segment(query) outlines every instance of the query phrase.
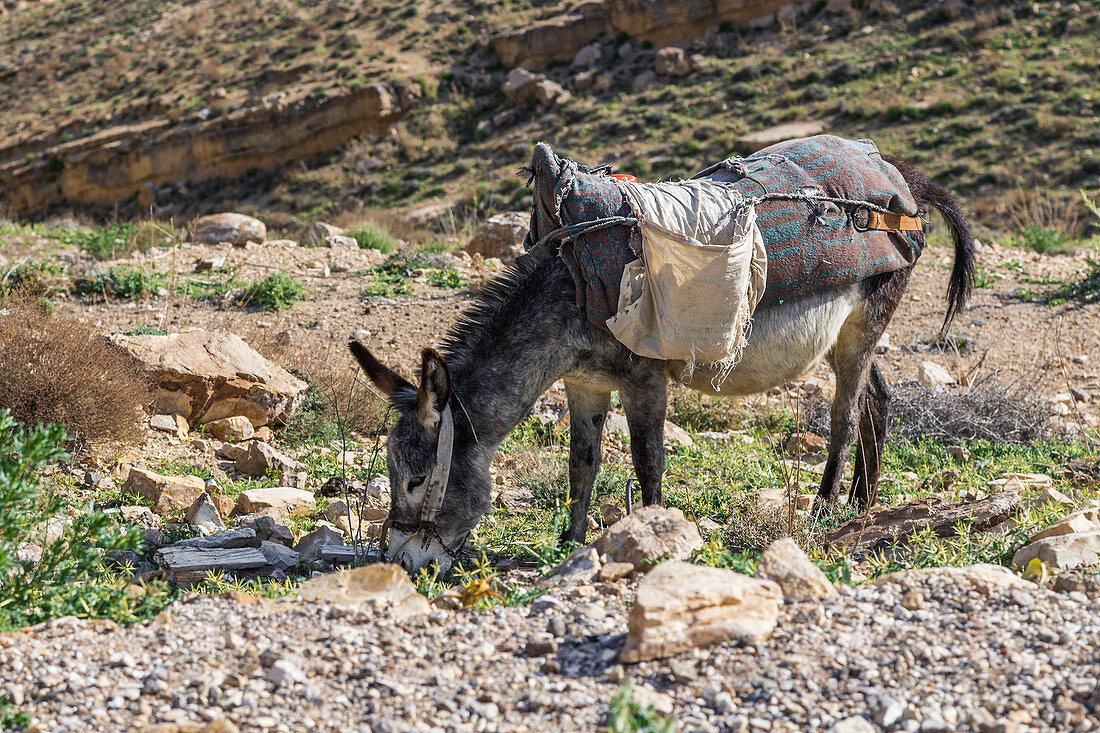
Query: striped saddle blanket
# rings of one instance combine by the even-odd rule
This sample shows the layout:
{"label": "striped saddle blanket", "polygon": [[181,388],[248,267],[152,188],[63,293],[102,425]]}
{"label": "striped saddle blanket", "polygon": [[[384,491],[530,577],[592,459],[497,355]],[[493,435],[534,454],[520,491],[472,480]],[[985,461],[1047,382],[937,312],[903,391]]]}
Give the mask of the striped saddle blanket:
{"label": "striped saddle blanket", "polygon": [[[900,232],[863,229],[868,205],[901,214],[914,215],[918,208],[899,170],[883,159],[873,142],[823,135],[779,143],[745,158],[731,158],[702,171],[693,178],[725,183],[754,207],[767,255],[766,285],[757,310],[850,284],[914,264],[920,254],[921,232]],[[605,167],[589,168],[555,155],[548,145],[537,144],[530,169],[534,200],[527,249],[537,245],[556,246],[576,285],[576,301],[592,322],[604,327],[617,312],[624,268],[641,254],[635,217],[621,184]]]}

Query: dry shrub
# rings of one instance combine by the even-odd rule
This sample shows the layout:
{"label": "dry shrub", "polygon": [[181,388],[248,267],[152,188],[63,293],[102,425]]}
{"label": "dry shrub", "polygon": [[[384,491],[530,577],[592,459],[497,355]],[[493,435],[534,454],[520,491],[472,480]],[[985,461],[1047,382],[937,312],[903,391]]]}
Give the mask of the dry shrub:
{"label": "dry shrub", "polygon": [[[1071,239],[1079,238],[1082,231],[1082,223],[1079,216],[1081,207],[1078,198],[1068,195],[1059,195],[1031,189],[1018,189],[1006,196],[1006,203],[1009,219],[1014,231],[1022,232],[1032,227],[1060,232]],[[1054,125],[1053,116],[1039,119],[1040,126],[1047,121]]]}
{"label": "dry shrub", "polygon": [[68,315],[52,314],[47,301],[33,298],[20,291],[5,295],[0,303],[0,408],[9,408],[15,420],[30,428],[37,424],[63,423],[69,437],[81,442],[94,443],[136,436],[141,408],[149,402],[150,391],[135,362],[90,326]]}
{"label": "dry shrub", "polygon": [[[1021,380],[1005,386],[992,375],[973,384],[966,392],[931,390],[912,380],[893,387],[892,414],[889,438],[915,440],[921,438],[930,438],[952,443],[980,440],[1018,444],[1042,441],[1050,437],[1050,413],[1032,384]],[[822,435],[829,435],[829,405],[819,398],[807,404],[802,410],[806,429]]]}

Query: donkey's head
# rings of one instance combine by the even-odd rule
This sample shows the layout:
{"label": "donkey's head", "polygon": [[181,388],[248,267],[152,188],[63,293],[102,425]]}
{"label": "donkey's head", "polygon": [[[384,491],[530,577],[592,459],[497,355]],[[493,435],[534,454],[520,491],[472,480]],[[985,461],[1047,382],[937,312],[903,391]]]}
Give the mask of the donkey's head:
{"label": "donkey's head", "polygon": [[464,539],[489,507],[491,487],[488,458],[471,442],[468,429],[455,430],[455,420],[451,408],[453,394],[450,373],[442,356],[432,348],[423,349],[420,385],[415,386],[378,361],[367,348],[353,341],[348,346],[368,377],[398,412],[398,419],[387,438],[387,461],[392,503],[388,519],[389,533],[383,556],[413,572],[435,560],[443,571],[449,568]]}

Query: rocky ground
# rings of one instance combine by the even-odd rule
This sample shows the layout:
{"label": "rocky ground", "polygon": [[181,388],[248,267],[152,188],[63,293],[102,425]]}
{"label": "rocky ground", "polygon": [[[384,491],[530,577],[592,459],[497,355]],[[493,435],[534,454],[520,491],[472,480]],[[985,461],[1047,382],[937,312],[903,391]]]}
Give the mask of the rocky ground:
{"label": "rocky ground", "polygon": [[526,607],[454,612],[438,610],[401,621],[365,608],[352,610],[305,602],[241,603],[231,598],[201,597],[174,605],[151,622],[129,628],[65,619],[0,638],[0,687],[33,716],[40,731],[231,731],[238,730],[487,731],[592,730],[600,728],[618,686],[629,681],[638,702],[672,714],[684,731],[951,731],[1089,731],[1099,725],[1095,650],[1100,643],[1100,603],[1079,593],[1059,594],[975,571],[953,577],[926,571],[876,585],[782,606],[772,638],[756,643],[735,642],[629,666],[617,662],[635,584],[622,581],[587,583],[553,591]]}

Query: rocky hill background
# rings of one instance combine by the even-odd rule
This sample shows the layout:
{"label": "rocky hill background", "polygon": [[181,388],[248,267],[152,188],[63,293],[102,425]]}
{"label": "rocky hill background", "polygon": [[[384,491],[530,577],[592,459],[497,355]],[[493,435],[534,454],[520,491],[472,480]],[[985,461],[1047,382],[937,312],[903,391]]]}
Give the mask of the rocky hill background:
{"label": "rocky hill background", "polygon": [[1100,171],[1100,102],[1093,83],[1100,66],[1092,48],[1100,3],[832,1],[815,3],[594,0],[590,2],[336,2],[302,6],[288,1],[95,3],[86,0],[8,1],[0,18],[0,92],[9,103],[0,118],[0,199],[10,214],[38,218],[75,210],[98,219],[144,216],[181,221],[214,209],[262,213],[276,228],[352,212],[390,210],[450,229],[525,202],[521,182],[514,174],[539,139],[586,163],[604,162],[646,178],[687,176],[712,161],[760,147],[772,138],[823,131],[874,139],[885,151],[908,158],[963,197],[974,217],[999,231],[1037,188],[1062,208],[1054,217],[1073,218],[1077,189],[1095,192]]}

